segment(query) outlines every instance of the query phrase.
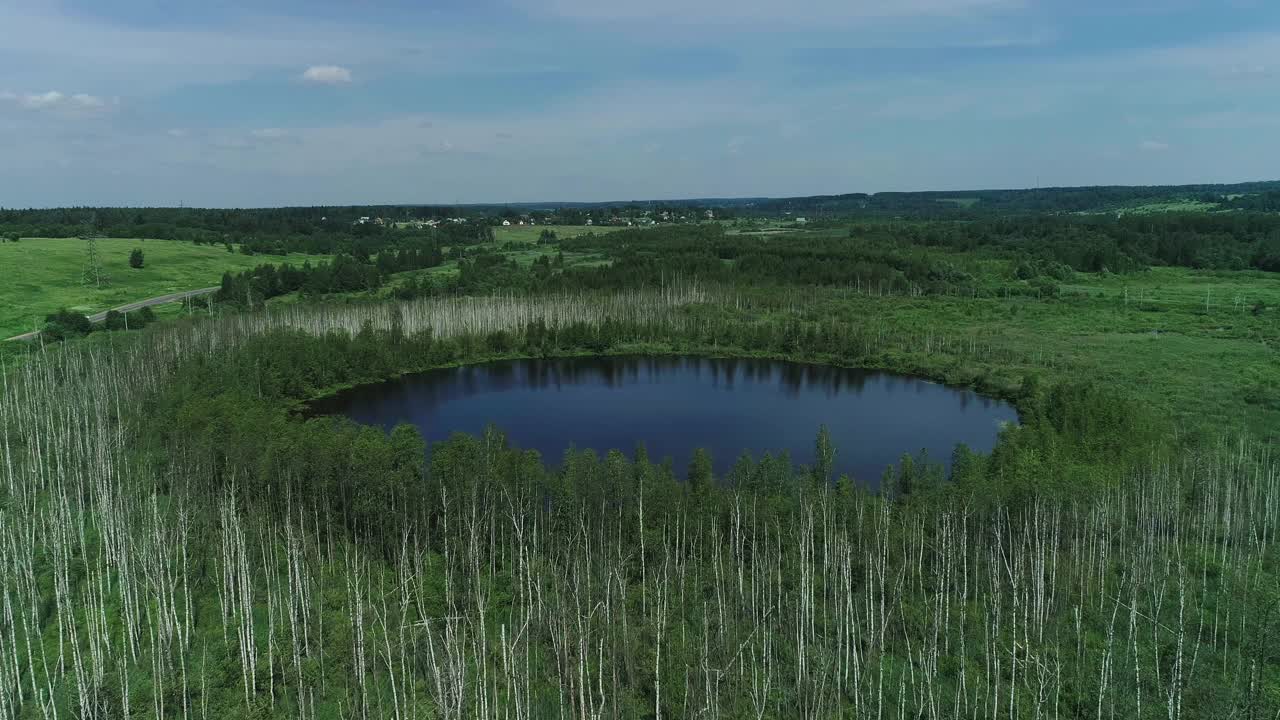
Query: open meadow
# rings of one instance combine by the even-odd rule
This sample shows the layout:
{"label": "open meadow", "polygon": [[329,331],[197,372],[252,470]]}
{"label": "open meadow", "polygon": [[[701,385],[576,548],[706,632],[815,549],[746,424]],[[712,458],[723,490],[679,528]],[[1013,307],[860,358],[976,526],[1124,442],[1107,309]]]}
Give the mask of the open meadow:
{"label": "open meadow", "polygon": [[599,235],[603,235],[627,229],[625,226],[547,225],[540,226],[526,225],[513,225],[494,227],[495,243],[499,245],[510,242],[521,242],[534,243],[538,242],[543,232],[548,230],[555,233],[558,239],[566,239],[592,233]]}
{"label": "open meadow", "polygon": [[[1280,332],[1275,311],[1253,313],[1254,302],[1273,308],[1280,304],[1280,282],[1256,279],[1243,272],[1205,276],[1184,269],[1165,268],[1137,278],[1077,279],[1072,291],[1055,298],[1005,298],[889,297],[833,291],[819,292],[792,312],[816,322],[855,322],[872,317],[888,332],[930,334],[981,343],[1002,349],[998,357],[985,358],[929,351],[912,360],[963,384],[991,382],[1012,388],[1027,374],[1036,374],[1048,381],[1064,377],[1085,378],[1142,400],[1182,432],[1215,435],[1235,429],[1272,442],[1280,441]],[[1235,298],[1248,295],[1248,304]]]}
{"label": "open meadow", "polygon": [[[250,256],[226,251],[225,246],[197,245],[187,242],[156,240],[104,238],[96,240],[102,268],[108,280],[101,288],[84,282],[87,258],[86,241],[78,238],[25,238],[16,243],[0,243],[0,270],[5,278],[0,284],[0,340],[36,329],[43,325],[45,316],[62,308],[89,315],[132,302],[163,295],[217,285],[225,271],[239,272],[264,263],[279,263],[287,260],[282,256],[260,255]],[[130,268],[129,255],[135,248],[144,251],[143,268]],[[292,260],[300,265],[304,258],[297,257]]]}

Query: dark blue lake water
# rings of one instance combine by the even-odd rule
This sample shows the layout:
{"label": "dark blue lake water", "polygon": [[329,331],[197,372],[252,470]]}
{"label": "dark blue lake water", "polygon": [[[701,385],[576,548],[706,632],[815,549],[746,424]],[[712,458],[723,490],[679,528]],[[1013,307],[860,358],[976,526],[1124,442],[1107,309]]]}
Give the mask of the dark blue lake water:
{"label": "dark blue lake water", "polygon": [[550,464],[557,464],[566,448],[619,449],[630,455],[638,442],[644,443],[655,463],[670,455],[681,478],[696,447],[710,450],[718,473],[726,472],[745,449],[758,458],[767,452],[789,451],[796,464],[812,464],[818,426],[827,424],[837,450],[835,474],[847,473],[866,485],[875,486],[887,464],[896,464],[902,455],[927,450],[931,461],[947,463],[957,442],[984,453],[993,447],[1001,424],[1018,420],[1011,405],[966,390],[886,373],[775,361],[658,357],[612,357],[508,361],[439,370],[356,388],[317,404],[313,409],[390,429],[401,422],[415,424],[429,443],[447,438],[453,432],[481,433],[489,422],[504,430],[513,446],[538,450]]}

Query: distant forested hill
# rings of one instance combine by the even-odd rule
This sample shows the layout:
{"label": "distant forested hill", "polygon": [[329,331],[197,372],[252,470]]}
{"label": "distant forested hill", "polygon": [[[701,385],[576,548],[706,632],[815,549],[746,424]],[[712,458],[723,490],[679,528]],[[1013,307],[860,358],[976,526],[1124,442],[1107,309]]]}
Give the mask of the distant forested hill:
{"label": "distant forested hill", "polygon": [[1105,186],[999,190],[861,193],[775,199],[754,202],[754,208],[763,214],[798,213],[839,215],[880,214],[922,215],[935,216],[966,214],[1057,212],[1097,212],[1135,207],[1150,204],[1195,201],[1220,204],[1224,207],[1259,210],[1280,210],[1280,181],[1268,181],[1225,185],[1141,186]]}
{"label": "distant forested hill", "polygon": [[[458,205],[397,205],[239,209],[162,208],[110,208],[0,209],[0,236],[74,236],[90,231],[112,237],[143,237],[257,245],[262,250],[332,253],[344,249],[340,238],[377,235],[392,224],[431,220],[464,219],[477,224],[500,224],[504,219],[531,218],[539,224],[584,224],[589,218],[601,222],[620,222],[641,217],[694,221],[704,219],[708,210],[717,219],[741,217],[826,219],[869,217],[897,217],[955,219],[978,218],[999,214],[1086,213],[1126,210],[1239,210],[1257,212],[1280,212],[1280,180],[1223,185],[1143,186],[1106,186],[1038,189],[860,193],[786,198],[733,198],[602,202],[598,203],[564,202]],[[450,232],[474,236],[477,231],[455,229]]]}

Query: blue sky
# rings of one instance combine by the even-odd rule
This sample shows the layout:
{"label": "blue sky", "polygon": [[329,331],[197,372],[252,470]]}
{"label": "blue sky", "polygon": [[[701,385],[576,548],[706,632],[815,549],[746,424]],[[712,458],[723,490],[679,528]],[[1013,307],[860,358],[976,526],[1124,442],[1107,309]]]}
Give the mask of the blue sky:
{"label": "blue sky", "polygon": [[157,0],[0,0],[0,207],[88,204],[238,206],[539,201],[810,194],[1049,185],[1229,182],[1280,177],[1280,3],[1248,0],[650,0],[622,3],[609,0],[332,0],[199,3]]}

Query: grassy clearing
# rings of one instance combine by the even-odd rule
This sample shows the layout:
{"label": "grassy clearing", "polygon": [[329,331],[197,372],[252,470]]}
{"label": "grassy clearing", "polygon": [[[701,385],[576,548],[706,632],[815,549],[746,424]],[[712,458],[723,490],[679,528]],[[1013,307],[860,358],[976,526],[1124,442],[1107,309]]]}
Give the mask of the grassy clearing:
{"label": "grassy clearing", "polygon": [[626,227],[612,226],[524,226],[515,225],[511,226],[502,226],[494,228],[495,242],[500,245],[509,242],[521,242],[536,243],[544,230],[552,230],[559,239],[569,238],[589,233],[605,234],[627,229]]}
{"label": "grassy clearing", "polygon": [[1187,199],[1174,199],[1131,206],[1077,211],[1073,214],[1082,216],[1097,215],[1120,215],[1135,214],[1140,215],[1170,213],[1212,212],[1220,210],[1219,204]]}
{"label": "grassy clearing", "polygon": [[1062,287],[1063,291],[1079,293],[1093,297],[1126,300],[1133,305],[1189,311],[1205,310],[1216,317],[1221,310],[1248,311],[1257,301],[1272,307],[1280,305],[1280,276],[1258,271],[1198,271],[1181,268],[1155,268],[1147,272],[1125,275],[1110,275],[1100,276],[1078,275],[1076,280]]}
{"label": "grassy clearing", "polygon": [[1179,212],[1206,212],[1218,209],[1218,204],[1202,202],[1197,200],[1172,200],[1163,202],[1150,203],[1126,209],[1122,212],[1141,214],[1146,213]]}
{"label": "grassy clearing", "polygon": [[725,228],[726,233],[732,235],[751,235],[774,234],[790,232],[800,232],[795,226],[793,221],[783,220],[738,220],[736,221],[722,221],[721,223]]}
{"label": "grassy clearing", "polygon": [[[1248,272],[1204,273],[1183,269],[1164,268],[1129,276],[1080,276],[1064,297],[1056,299],[873,298],[831,292],[807,311],[815,317],[851,322],[870,316],[882,318],[888,332],[926,332],[974,338],[1008,350],[1011,356],[982,366],[949,368],[960,381],[979,376],[996,385],[1017,382],[1024,373],[1040,373],[1046,380],[1070,376],[1089,378],[1137,395],[1185,430],[1210,434],[1235,428],[1272,441],[1280,440],[1280,279]],[[1252,305],[1259,300],[1266,307],[1255,314]],[[1232,302],[1236,296],[1248,297],[1248,304]]]}
{"label": "grassy clearing", "polygon": [[[204,246],[172,241],[128,239],[99,239],[98,246],[104,270],[111,280],[103,289],[84,285],[83,279],[86,257],[85,242],[77,238],[34,238],[15,243],[0,243],[0,265],[5,280],[0,283],[0,339],[31,330],[41,324],[45,315],[62,307],[86,314],[97,313],[126,303],[166,294],[216,285],[225,270],[240,271],[262,264],[283,262],[285,257],[263,255],[249,256],[227,252],[224,246]],[[132,249],[143,249],[146,264],[140,269],[129,268],[128,257]]]}
{"label": "grassy clearing", "polygon": [[729,231],[727,234],[757,236],[780,236],[790,234],[802,233],[806,231],[789,228],[746,229],[737,228]]}
{"label": "grassy clearing", "polygon": [[1280,279],[1272,274],[1253,272],[1205,272],[1174,268],[1160,268],[1138,275],[1094,278],[1071,287],[1089,295],[1088,299],[1069,302],[1036,324],[1046,332],[1041,336],[1074,362],[1153,397],[1162,409],[1208,427],[1244,426],[1271,439],[1280,438],[1280,289]]}

